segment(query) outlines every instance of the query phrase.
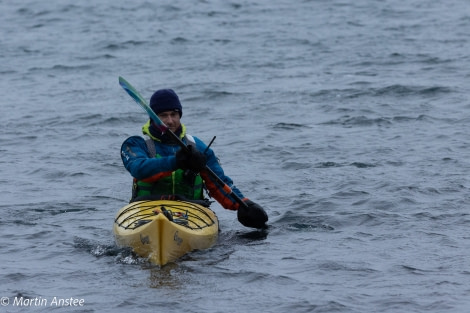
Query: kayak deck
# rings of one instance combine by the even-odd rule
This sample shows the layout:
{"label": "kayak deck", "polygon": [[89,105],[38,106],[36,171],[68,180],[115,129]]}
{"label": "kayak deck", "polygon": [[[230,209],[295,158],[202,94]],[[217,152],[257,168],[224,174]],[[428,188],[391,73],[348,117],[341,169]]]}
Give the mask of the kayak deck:
{"label": "kayak deck", "polygon": [[218,219],[213,211],[199,204],[185,201],[163,200],[139,201],[131,203],[120,209],[116,216],[113,229],[116,241],[118,245],[132,248],[137,255],[148,258],[153,264],[162,265],[177,259],[190,251],[210,248],[217,241],[218,233]]}

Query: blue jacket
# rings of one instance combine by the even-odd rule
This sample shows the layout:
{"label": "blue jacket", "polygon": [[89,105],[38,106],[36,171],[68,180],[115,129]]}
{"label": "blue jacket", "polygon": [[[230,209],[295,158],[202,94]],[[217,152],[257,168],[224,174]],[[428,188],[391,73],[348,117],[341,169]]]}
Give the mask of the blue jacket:
{"label": "blue jacket", "polygon": [[[164,172],[171,172],[177,170],[175,153],[181,148],[177,145],[173,144],[166,144],[154,139],[156,153],[161,156],[160,158],[151,157],[144,139],[139,136],[131,136],[122,143],[121,150],[121,156],[124,166],[135,179],[140,180],[146,179]],[[206,149],[206,144],[196,137],[192,136],[199,151],[204,151],[207,158],[207,166],[223,181],[228,185],[236,195],[242,199],[245,198],[238,188],[234,186],[231,178],[226,176],[216,156],[212,149]],[[227,209],[237,210],[238,206],[235,200],[230,197],[223,191],[222,186],[217,186],[215,182],[209,176],[203,175],[206,187],[209,191],[209,194],[212,196]],[[186,129],[183,124],[183,131],[180,138],[186,143]],[[226,199],[221,199],[215,195],[221,192]],[[147,123],[143,128],[144,134],[151,136],[146,129]],[[227,203],[232,203],[233,205]]]}

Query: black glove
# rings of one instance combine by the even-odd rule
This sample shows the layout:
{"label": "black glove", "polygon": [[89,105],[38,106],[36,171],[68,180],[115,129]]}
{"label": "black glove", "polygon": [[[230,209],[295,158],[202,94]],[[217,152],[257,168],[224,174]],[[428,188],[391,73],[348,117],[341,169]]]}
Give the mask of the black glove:
{"label": "black glove", "polygon": [[207,160],[206,156],[195,148],[194,146],[188,144],[187,149],[181,149],[177,151],[175,155],[177,167],[181,169],[188,169],[196,173],[198,173],[205,168]]}
{"label": "black glove", "polygon": [[262,207],[252,201],[247,199],[243,202],[245,202],[246,206],[240,205],[237,212],[238,221],[243,225],[247,227],[257,228],[262,229],[267,228],[266,222],[269,220],[267,214]]}

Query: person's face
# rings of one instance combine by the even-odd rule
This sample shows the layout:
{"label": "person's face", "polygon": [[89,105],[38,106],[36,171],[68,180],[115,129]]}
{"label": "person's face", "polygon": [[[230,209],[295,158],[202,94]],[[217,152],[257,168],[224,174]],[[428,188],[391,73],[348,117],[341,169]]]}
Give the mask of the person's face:
{"label": "person's face", "polygon": [[163,123],[173,132],[174,132],[179,128],[181,124],[180,120],[180,116],[178,112],[174,111],[166,111],[158,114],[158,116]]}

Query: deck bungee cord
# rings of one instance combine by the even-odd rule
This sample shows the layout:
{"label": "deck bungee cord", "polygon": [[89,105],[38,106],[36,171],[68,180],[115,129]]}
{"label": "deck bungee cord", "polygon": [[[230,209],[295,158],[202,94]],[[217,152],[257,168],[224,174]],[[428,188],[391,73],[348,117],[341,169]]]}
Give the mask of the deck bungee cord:
{"label": "deck bungee cord", "polygon": [[[148,223],[151,222],[151,218],[159,214],[164,214],[168,219],[170,221],[190,229],[200,229],[211,226],[215,223],[214,219],[203,209],[197,205],[189,202],[177,201],[173,204],[158,204],[151,200],[132,203],[129,207],[124,210],[116,217],[115,222],[118,226],[127,229],[135,229]],[[130,213],[135,210],[138,210],[136,212]],[[197,210],[198,214],[195,213]]]}

